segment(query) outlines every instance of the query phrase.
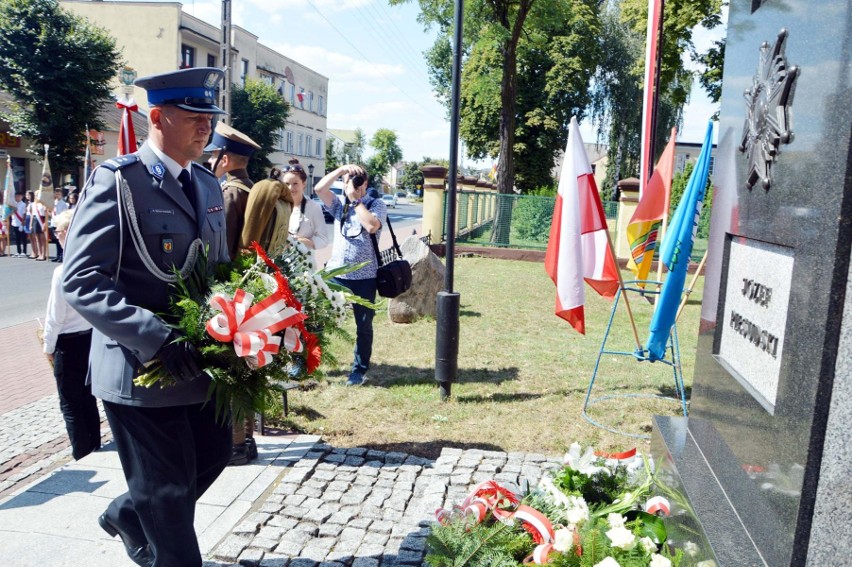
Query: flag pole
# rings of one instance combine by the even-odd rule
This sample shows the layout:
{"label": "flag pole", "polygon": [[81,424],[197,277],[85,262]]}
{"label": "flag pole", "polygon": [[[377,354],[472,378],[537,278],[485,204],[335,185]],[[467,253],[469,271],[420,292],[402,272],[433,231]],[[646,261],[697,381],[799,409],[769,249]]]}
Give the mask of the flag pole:
{"label": "flag pole", "polygon": [[[640,341],[635,321],[629,301],[621,271],[616,262],[616,271],[618,278],[620,288],[628,313],[637,347],[637,351],[639,352],[643,351]],[[613,259],[616,257],[610,233],[608,229],[606,229],[607,240],[610,251],[613,255]]]}
{"label": "flag pole", "polygon": [[708,253],[705,249],[705,252],[691,281],[688,287],[684,290],[684,294],[675,318],[675,323],[677,322],[695,285],[700,274],[707,260]]}
{"label": "flag pole", "polygon": [[[666,210],[662,220],[660,235],[656,242],[661,244],[665,236],[667,228],[667,224],[669,203],[666,203]],[[662,283],[662,269],[663,263],[659,253],[661,246],[655,246],[655,251],[657,254],[658,259],[657,284],[658,291]]]}

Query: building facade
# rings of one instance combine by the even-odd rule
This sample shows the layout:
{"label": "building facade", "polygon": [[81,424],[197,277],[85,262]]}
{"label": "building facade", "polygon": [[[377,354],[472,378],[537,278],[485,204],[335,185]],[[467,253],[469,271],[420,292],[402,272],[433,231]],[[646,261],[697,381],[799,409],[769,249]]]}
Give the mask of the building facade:
{"label": "building facade", "polygon": [[[188,67],[222,67],[220,48],[221,29],[182,11],[182,4],[114,1],[61,0],[62,7],[104,28],[115,38],[128,66],[140,77]],[[297,158],[307,171],[312,165],[316,179],[325,171],[325,146],[328,137],[327,130],[328,78],[260,43],[257,36],[238,26],[231,26],[231,79],[233,84],[244,87],[248,79],[261,80],[273,85],[284,100],[290,104],[290,110],[285,127],[279,132],[281,141],[269,157],[273,164],[284,166],[291,157]],[[141,109],[148,111],[145,91],[134,86],[133,97]],[[120,84],[117,76],[116,90]]]}

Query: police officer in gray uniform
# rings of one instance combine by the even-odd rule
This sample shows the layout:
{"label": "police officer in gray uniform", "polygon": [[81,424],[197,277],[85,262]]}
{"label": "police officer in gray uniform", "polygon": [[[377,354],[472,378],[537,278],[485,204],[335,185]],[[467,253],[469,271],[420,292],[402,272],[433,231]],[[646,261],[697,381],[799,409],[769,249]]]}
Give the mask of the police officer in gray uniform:
{"label": "police officer in gray uniform", "polygon": [[[198,354],[190,343],[180,340],[161,315],[169,311],[170,284],[191,272],[197,255],[207,246],[210,269],[229,261],[222,193],[213,174],[197,163],[210,136],[213,116],[224,112],[215,105],[215,90],[224,73],[216,68],[195,68],[138,79],[136,85],[146,89],[149,103],[149,139],[136,153],[107,161],[94,172],[82,194],[68,237],[70,254],[65,258],[63,286],[68,303],[94,326],[88,372],[93,394],[103,400],[129,490],[112,501],[98,522],[111,536],[120,536],[131,559],[138,564],[160,567],[199,567],[202,563],[194,527],[195,503],[225,467],[231,454],[231,424],[215,418],[215,401],[206,404],[209,378],[201,373]],[[178,384],[168,387],[139,388],[132,383],[142,366],[157,358]]]}

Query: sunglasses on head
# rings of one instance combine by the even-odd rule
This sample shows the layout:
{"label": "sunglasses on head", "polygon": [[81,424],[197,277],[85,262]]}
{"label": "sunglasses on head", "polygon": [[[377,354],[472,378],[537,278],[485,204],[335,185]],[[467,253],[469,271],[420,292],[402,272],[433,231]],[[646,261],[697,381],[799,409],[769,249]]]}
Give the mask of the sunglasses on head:
{"label": "sunglasses on head", "polygon": [[289,165],[282,168],[282,172],[286,173],[287,172],[293,171],[304,172],[303,166],[299,165]]}

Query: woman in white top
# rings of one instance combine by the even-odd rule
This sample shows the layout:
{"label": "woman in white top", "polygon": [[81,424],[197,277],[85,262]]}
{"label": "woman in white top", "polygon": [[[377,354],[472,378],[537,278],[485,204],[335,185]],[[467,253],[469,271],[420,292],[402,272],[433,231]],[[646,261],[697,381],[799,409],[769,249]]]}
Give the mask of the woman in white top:
{"label": "woman in white top", "polygon": [[[67,304],[62,289],[62,264],[54,270],[48,302],[43,335],[45,356],[52,363],[61,409],[71,443],[73,459],[80,459],[101,447],[100,417],[96,400],[86,382],[92,325]],[[71,210],[54,217],[54,229],[60,243],[64,246],[68,228],[73,214]]]}
{"label": "woman in white top", "polygon": [[326,225],[321,206],[305,196],[307,174],[297,160],[293,159],[290,164],[282,169],[283,175],[282,180],[289,189],[294,203],[289,225],[290,236],[295,237],[310,250],[313,269],[317,269],[315,250],[323,248],[329,244]]}

